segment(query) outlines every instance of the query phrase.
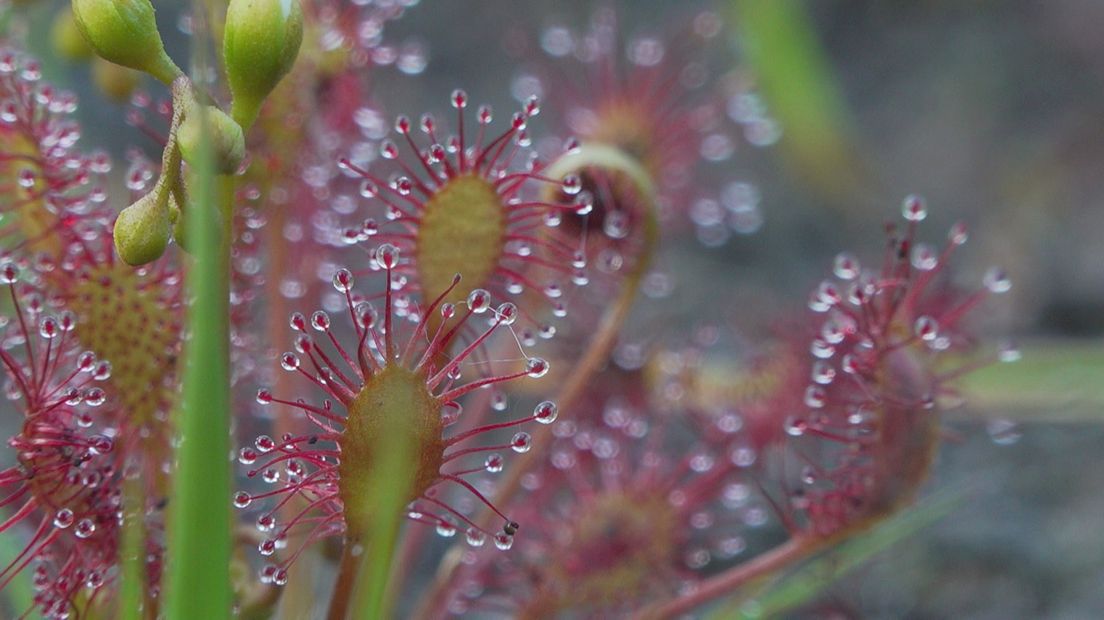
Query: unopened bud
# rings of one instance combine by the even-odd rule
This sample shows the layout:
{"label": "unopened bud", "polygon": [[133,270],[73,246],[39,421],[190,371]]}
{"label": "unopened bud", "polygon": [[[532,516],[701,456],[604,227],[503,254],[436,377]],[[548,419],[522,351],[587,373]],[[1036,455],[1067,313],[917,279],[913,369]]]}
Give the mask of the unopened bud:
{"label": "unopened bud", "polygon": [[92,75],[93,81],[97,87],[107,98],[120,103],[127,101],[139,83],[141,74],[132,69],[127,68],[97,57],[92,60]]}
{"label": "unopened bud", "polygon": [[114,242],[118,255],[129,265],[136,266],[149,263],[159,258],[165,251],[170,235],[170,213],[166,197],[157,188],[121,211],[114,225]]}
{"label": "unopened bud", "polygon": [[224,62],[233,99],[232,112],[235,120],[244,127],[252,125],[264,100],[291,68],[298,54],[303,34],[303,18],[299,0],[231,0],[227,11],[223,40]]}
{"label": "unopened bud", "polygon": [[56,54],[61,57],[68,60],[83,60],[92,56],[94,52],[85,39],[77,25],[71,9],[64,8],[57,13],[51,26],[50,35],[51,43]]}
{"label": "unopened bud", "polygon": [[172,228],[173,241],[186,252],[191,253],[190,247],[186,233],[186,226],[185,217],[175,196],[170,194],[169,203],[169,217]]}
{"label": "unopened bud", "polygon": [[167,55],[158,31],[154,15],[154,10],[149,0],[72,0],[72,7],[77,26],[90,46],[103,58],[120,65],[149,73],[159,80],[167,84],[182,73]]}
{"label": "unopened bud", "polygon": [[185,161],[194,166],[200,151],[204,131],[206,130],[213,158],[213,164],[216,171],[221,174],[232,174],[236,172],[244,159],[245,151],[244,135],[241,126],[216,106],[206,106],[206,120],[201,116],[199,106],[190,106],[177,132],[177,137],[181,155]]}

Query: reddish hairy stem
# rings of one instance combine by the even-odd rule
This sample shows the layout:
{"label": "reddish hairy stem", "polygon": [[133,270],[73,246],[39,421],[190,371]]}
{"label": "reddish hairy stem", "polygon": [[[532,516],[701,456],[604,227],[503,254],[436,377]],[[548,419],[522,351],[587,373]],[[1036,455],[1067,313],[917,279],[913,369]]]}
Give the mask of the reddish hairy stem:
{"label": "reddish hairy stem", "polygon": [[831,544],[837,538],[833,537],[824,538],[805,536],[797,536],[784,543],[748,561],[735,566],[704,581],[690,594],[672,600],[651,605],[638,611],[633,617],[639,620],[656,620],[676,617],[706,603],[725,595],[755,579],[767,575],[805,559]]}
{"label": "reddish hairy stem", "polygon": [[327,620],[346,620],[350,608],[361,563],[360,555],[354,555],[352,550],[359,545],[346,540],[343,551],[338,571],[338,576],[330,600],[330,604],[327,614]]}

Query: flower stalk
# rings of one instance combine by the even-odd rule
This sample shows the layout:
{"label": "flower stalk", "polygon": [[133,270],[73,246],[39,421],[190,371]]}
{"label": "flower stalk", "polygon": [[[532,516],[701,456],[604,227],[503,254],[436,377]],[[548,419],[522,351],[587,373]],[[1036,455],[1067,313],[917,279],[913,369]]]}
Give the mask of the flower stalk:
{"label": "flower stalk", "polygon": [[[170,550],[166,598],[168,619],[229,617],[231,604],[230,568],[231,550],[231,513],[225,498],[230,497],[231,465],[227,455],[230,449],[229,296],[231,221],[234,190],[234,177],[215,177],[212,148],[204,133],[194,166],[193,205],[184,212],[187,234],[194,256],[186,277],[192,301],[187,313],[191,337],[185,349],[186,363],[183,382],[183,399],[176,423],[180,439],[170,512],[169,533]],[[199,109],[200,123],[206,123],[206,109]]]}

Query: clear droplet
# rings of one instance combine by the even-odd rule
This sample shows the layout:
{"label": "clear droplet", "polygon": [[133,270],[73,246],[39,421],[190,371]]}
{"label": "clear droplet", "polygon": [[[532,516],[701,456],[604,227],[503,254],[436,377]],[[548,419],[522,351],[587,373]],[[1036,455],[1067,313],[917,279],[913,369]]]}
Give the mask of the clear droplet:
{"label": "clear droplet", "polygon": [[86,539],[92,536],[96,530],[95,522],[89,518],[82,518],[76,525],[74,533],[78,538]]}
{"label": "clear droplet", "polygon": [[986,272],[983,278],[983,282],[986,289],[995,294],[999,294],[1004,293],[1010,290],[1012,285],[1011,281],[1003,269],[997,267],[993,267]]}
{"label": "clear droplet", "polygon": [[538,378],[545,376],[549,369],[549,365],[547,361],[542,358],[534,357],[528,359],[526,363],[526,371],[529,377]]}
{"label": "clear droplet", "polygon": [[536,421],[542,424],[550,424],[555,421],[558,415],[558,408],[555,403],[548,401],[544,401],[537,405],[534,411],[534,417]]}
{"label": "clear droplet", "polygon": [[61,529],[65,529],[73,525],[75,518],[73,511],[67,508],[64,508],[57,511],[53,520],[54,526]]}
{"label": "clear droplet", "polygon": [[902,213],[905,219],[912,222],[919,222],[925,219],[927,215],[927,208],[925,200],[919,195],[912,194],[906,197],[902,203]]}
{"label": "clear droplet", "polygon": [[532,445],[532,438],[527,432],[518,432],[513,437],[510,444],[513,450],[518,453],[525,453],[529,451]]}

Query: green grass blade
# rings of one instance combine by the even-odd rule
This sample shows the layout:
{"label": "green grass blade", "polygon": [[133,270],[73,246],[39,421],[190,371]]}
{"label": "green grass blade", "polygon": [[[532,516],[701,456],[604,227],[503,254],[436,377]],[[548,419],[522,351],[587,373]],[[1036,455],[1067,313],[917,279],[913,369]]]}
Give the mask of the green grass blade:
{"label": "green grass blade", "polygon": [[740,596],[715,610],[709,617],[715,620],[737,618],[773,618],[807,603],[849,572],[861,566],[874,556],[951,513],[960,504],[965,493],[964,486],[939,493],[891,518],[867,533],[860,535],[817,557],[791,573],[759,585],[756,590],[743,592]]}
{"label": "green grass blade", "polygon": [[[17,616],[25,611],[32,609],[34,593],[31,582],[30,571],[25,570],[13,579],[11,583],[4,589],[3,594],[9,606],[9,610]],[[0,567],[6,566],[24,550],[26,541],[21,536],[9,531],[0,536]],[[30,613],[30,618],[41,618],[37,611]]]}
{"label": "green grass blade", "polygon": [[743,51],[748,63],[754,71],[771,114],[782,124],[783,135],[779,145],[788,162],[799,172],[802,180],[811,183],[815,189],[826,191],[836,196],[845,196],[859,185],[855,150],[847,134],[849,122],[844,101],[836,84],[833,70],[819,43],[812,23],[799,0],[731,0],[729,13],[738,36],[736,43]]}
{"label": "green grass blade", "polygon": [[959,384],[972,409],[1019,421],[1032,422],[1087,422],[1104,420],[1104,382],[1099,381],[1104,375],[1104,343],[1097,341],[1045,341],[1026,344],[1021,350],[1022,358],[1014,363],[993,365],[977,370],[964,378]]}

